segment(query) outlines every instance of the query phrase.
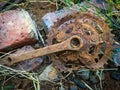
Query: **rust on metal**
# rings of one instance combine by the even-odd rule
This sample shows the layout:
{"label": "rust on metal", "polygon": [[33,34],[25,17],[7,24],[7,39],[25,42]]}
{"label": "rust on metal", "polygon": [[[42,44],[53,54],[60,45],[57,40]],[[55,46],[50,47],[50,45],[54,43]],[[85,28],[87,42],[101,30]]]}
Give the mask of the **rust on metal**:
{"label": "rust on metal", "polygon": [[41,48],[30,52],[19,55],[15,56],[17,55],[10,55],[7,57],[9,62],[5,64],[9,65],[9,66],[14,64],[15,63],[16,63],[30,59],[36,58],[42,56],[58,52],[62,51],[69,50],[77,51],[82,48],[83,44],[82,40],[80,39],[82,38],[76,35],[73,36],[64,41],[60,43],[44,47],[45,48]]}
{"label": "rust on metal", "polygon": [[83,42],[83,48],[76,52],[72,51],[67,51],[59,53],[51,54],[50,56],[53,61],[53,62],[59,58],[64,64],[64,65],[71,64],[74,66],[78,67],[81,65],[88,68],[92,69],[96,69],[103,68],[105,63],[106,64],[107,64],[108,56],[111,54],[112,50],[113,36],[110,32],[109,26],[105,23],[105,21],[91,13],[87,12],[79,12],[71,15],[67,15],[67,16],[61,19],[53,26],[48,35],[47,44],[48,45],[52,45],[58,43],[59,43],[74,35],[80,36]]}
{"label": "rust on metal", "polygon": [[63,63],[65,67],[62,69],[66,71],[66,68],[71,67],[75,70],[80,68],[81,67],[85,67],[91,69],[95,69],[104,68],[104,65],[107,64],[108,57],[112,52],[113,36],[110,31],[109,27],[105,22],[105,21],[91,13],[87,12],[78,12],[71,15],[68,15],[61,19],[57,22],[55,24],[51,29],[47,37],[48,37],[47,42],[47,46],[43,48],[38,49],[34,51],[17,56],[11,55],[8,56],[10,60],[5,64],[10,65],[12,65],[19,62],[34,58],[45,55],[49,55],[54,64],[55,60],[60,60],[59,65],[53,64],[60,69]]}

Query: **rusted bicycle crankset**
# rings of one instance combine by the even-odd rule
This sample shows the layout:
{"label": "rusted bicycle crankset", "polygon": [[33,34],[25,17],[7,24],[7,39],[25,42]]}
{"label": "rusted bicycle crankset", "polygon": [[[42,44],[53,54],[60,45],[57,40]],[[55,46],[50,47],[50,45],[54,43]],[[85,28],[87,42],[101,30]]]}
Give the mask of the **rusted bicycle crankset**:
{"label": "rusted bicycle crankset", "polygon": [[104,64],[107,64],[108,57],[111,53],[113,40],[113,36],[110,31],[109,27],[105,22],[105,21],[91,13],[87,12],[80,12],[70,15],[66,16],[58,21],[51,29],[47,37],[48,37],[47,42],[47,46],[43,48],[41,48],[31,52],[25,53],[19,56],[10,55],[8,56],[10,60],[5,64],[10,65],[12,65],[19,62],[30,59],[45,55],[49,55],[50,56],[52,61],[59,60],[65,65],[67,64],[71,64],[77,67],[78,67],[81,65],[87,68],[94,69],[96,69],[103,68]]}

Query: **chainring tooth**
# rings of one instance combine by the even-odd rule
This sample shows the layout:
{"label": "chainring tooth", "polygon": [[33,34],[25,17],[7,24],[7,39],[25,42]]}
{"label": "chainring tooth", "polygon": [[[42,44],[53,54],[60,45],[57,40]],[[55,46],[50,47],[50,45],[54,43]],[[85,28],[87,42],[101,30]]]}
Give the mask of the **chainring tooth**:
{"label": "chainring tooth", "polygon": [[[108,57],[107,56],[111,54],[112,50],[113,36],[110,31],[109,26],[100,18],[90,13],[86,12],[79,12],[72,15],[69,15],[65,17],[60,20],[53,26],[48,35],[47,44],[47,45],[51,45],[57,43],[59,43],[74,35],[77,35],[81,37],[84,45],[82,49],[76,52],[74,51],[66,51],[58,53],[52,54],[50,55],[52,60],[58,60],[58,58],[65,64],[66,64],[72,61],[73,65],[77,62],[79,66],[81,64],[87,68],[92,69],[96,69],[103,68],[104,64],[106,64],[108,59]],[[53,57],[54,56],[56,57]]]}

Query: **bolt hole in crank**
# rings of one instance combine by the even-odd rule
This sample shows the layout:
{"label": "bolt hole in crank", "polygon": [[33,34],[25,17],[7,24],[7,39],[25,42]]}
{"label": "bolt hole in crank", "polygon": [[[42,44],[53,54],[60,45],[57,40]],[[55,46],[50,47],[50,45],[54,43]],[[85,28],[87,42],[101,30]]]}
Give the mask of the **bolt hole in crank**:
{"label": "bolt hole in crank", "polygon": [[9,62],[12,62],[12,60],[9,56],[7,61]]}
{"label": "bolt hole in crank", "polygon": [[72,38],[70,43],[72,47],[79,47],[80,45],[80,40],[77,38]]}
{"label": "bolt hole in crank", "polygon": [[78,50],[80,50],[80,49],[83,45],[83,41],[82,40],[79,36],[75,35],[71,37],[70,42],[71,48]]}

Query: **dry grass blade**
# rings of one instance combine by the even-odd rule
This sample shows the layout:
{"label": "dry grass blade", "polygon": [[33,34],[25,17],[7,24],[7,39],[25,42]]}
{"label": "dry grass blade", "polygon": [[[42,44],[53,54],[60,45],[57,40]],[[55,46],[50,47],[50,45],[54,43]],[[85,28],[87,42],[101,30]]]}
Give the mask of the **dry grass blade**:
{"label": "dry grass blade", "polygon": [[82,81],[89,90],[93,90],[87,83],[82,80]]}
{"label": "dry grass blade", "polygon": [[6,56],[16,51],[17,50],[14,50],[7,53],[4,53],[4,55],[0,56],[0,60],[1,59]]}
{"label": "dry grass blade", "polygon": [[[30,73],[25,71],[17,70],[11,68],[3,65],[0,65],[0,74],[4,74],[4,72],[6,76],[8,76],[12,75],[13,76],[8,79],[7,80],[8,80],[13,77],[17,75],[21,75],[20,76],[32,81],[33,81],[33,83],[35,86],[35,90],[40,90],[40,82],[38,76],[38,74],[36,73]],[[7,82],[6,80],[5,82],[3,83]]]}

